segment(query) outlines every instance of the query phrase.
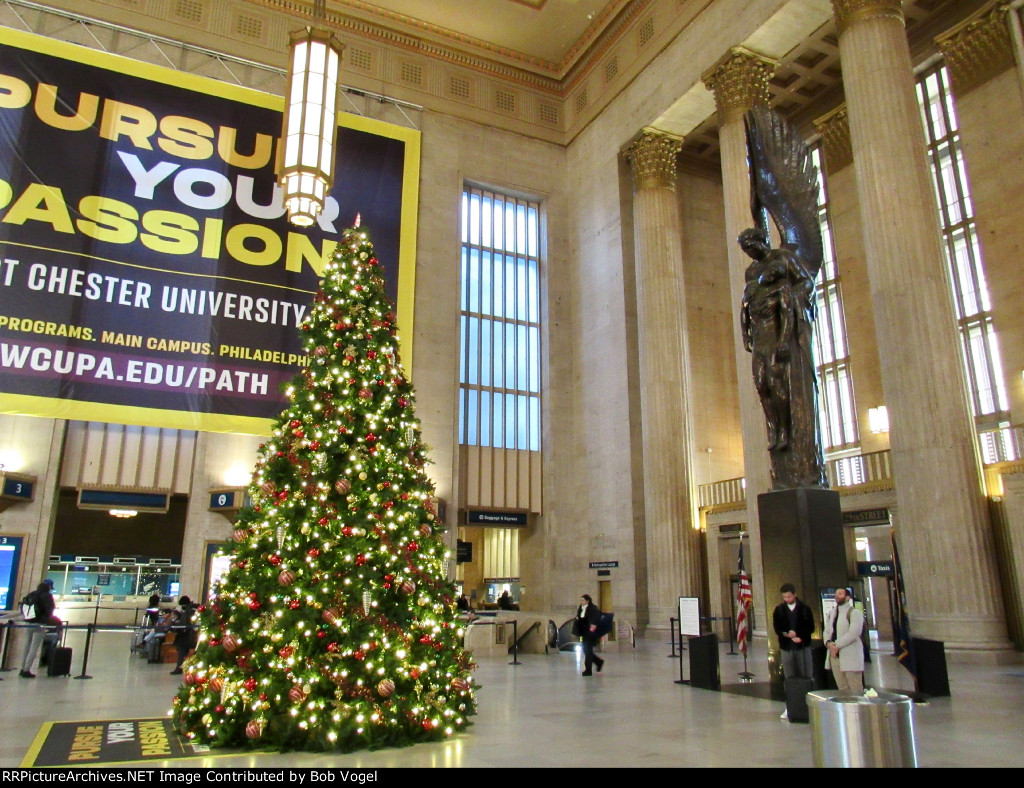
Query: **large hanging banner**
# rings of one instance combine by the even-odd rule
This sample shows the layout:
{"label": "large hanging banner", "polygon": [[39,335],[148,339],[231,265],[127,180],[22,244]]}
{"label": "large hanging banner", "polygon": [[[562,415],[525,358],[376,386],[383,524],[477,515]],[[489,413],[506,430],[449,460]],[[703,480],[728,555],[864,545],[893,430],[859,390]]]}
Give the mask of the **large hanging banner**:
{"label": "large hanging banner", "polygon": [[[164,427],[265,434],[284,403],[282,387],[305,362],[298,328],[312,301],[324,263],[358,212],[371,233],[405,337],[412,336],[420,132],[340,112],[335,188],[317,225],[298,229],[287,222],[273,170],[284,99],[4,28],[0,32],[0,412]],[[411,371],[410,343],[401,346],[404,367]]]}

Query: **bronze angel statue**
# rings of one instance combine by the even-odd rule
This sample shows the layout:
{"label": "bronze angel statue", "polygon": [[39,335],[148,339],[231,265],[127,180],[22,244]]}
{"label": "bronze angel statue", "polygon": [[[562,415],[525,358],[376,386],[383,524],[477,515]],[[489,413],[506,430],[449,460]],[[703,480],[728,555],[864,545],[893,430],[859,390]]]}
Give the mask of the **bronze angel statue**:
{"label": "bronze angel statue", "polygon": [[[745,273],[745,286],[741,307],[741,327],[746,350],[752,354],[753,379],[764,411],[768,439],[773,489],[828,486],[824,471],[817,411],[817,386],[813,353],[813,331],[816,303],[816,279],[823,262],[823,246],[819,222],[817,173],[806,144],[771,108],[757,106],[744,116],[751,178],[751,206],[755,226],[740,233],[739,244],[752,261]],[[777,249],[771,247],[768,220],[770,214],[782,241]]]}

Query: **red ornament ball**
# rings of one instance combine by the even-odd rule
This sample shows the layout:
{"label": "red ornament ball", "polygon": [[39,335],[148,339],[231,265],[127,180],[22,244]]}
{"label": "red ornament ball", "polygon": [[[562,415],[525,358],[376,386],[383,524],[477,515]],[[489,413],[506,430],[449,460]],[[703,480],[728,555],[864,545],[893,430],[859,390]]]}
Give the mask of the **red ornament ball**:
{"label": "red ornament ball", "polygon": [[296,419],[294,419],[290,421],[290,427],[294,429],[294,428],[301,426],[301,421]]}
{"label": "red ornament ball", "polygon": [[377,692],[383,697],[388,697],[392,695],[395,689],[395,684],[393,680],[389,679],[382,679],[377,686]]}
{"label": "red ornament ball", "polygon": [[421,724],[424,729],[429,731],[434,727],[432,721],[428,719],[424,719]]}
{"label": "red ornament ball", "polygon": [[416,587],[414,582],[408,579],[407,579],[402,582],[400,587],[401,591],[407,594],[411,594],[415,591]]}
{"label": "red ornament ball", "polygon": [[268,556],[268,562],[273,565],[276,566],[280,564],[282,559],[281,559],[280,555],[276,554],[272,554]]}
{"label": "red ornament ball", "polygon": [[283,586],[288,586],[295,582],[296,578],[296,574],[292,570],[284,569],[278,576],[278,583]]}
{"label": "red ornament ball", "polygon": [[351,488],[351,483],[346,479],[340,479],[334,484],[335,489],[338,493],[343,495],[348,493]]}
{"label": "red ornament ball", "polygon": [[223,638],[222,643],[224,649],[229,653],[235,651],[238,645],[238,640],[236,636],[232,634],[228,634]]}
{"label": "red ornament ball", "polygon": [[366,356],[370,360],[374,359],[377,355],[375,351],[371,349],[367,351]]}
{"label": "red ornament ball", "polygon": [[221,677],[215,676],[210,679],[208,686],[210,691],[214,693],[220,693],[223,687],[223,681]]}
{"label": "red ornament ball", "polygon": [[457,691],[462,692],[468,690],[471,685],[467,679],[460,677],[452,678],[451,687]]}
{"label": "red ornament ball", "polygon": [[314,353],[317,356],[324,356],[328,354],[328,350],[325,346],[321,345],[315,348]]}
{"label": "red ornament ball", "polygon": [[371,391],[365,388],[361,388],[358,393],[359,398],[366,400],[371,399],[373,395]]}
{"label": "red ornament ball", "polygon": [[[309,550],[308,553],[309,556],[314,558],[319,557],[320,553],[319,549],[314,547]],[[328,518],[323,518],[324,520],[328,520]],[[325,525],[327,523],[320,523]]]}
{"label": "red ornament ball", "polygon": [[248,678],[243,682],[243,686],[246,690],[251,692],[257,688],[258,684],[257,680],[254,678]]}
{"label": "red ornament ball", "polygon": [[324,621],[330,624],[334,623],[341,615],[341,611],[336,608],[329,608],[324,610],[322,614]]}
{"label": "red ornament ball", "polygon": [[302,603],[298,599],[294,599],[289,602],[289,608],[293,610],[299,609]]}
{"label": "red ornament ball", "polygon": [[249,533],[246,529],[239,528],[234,530],[233,534],[233,538],[236,543],[242,543],[246,541],[248,537]]}
{"label": "red ornament ball", "polygon": [[410,552],[414,552],[418,550],[419,546],[416,541],[409,541],[407,548]]}
{"label": "red ornament ball", "polygon": [[365,555],[359,554],[355,559],[355,563],[357,566],[361,566],[365,564],[367,559]]}
{"label": "red ornament ball", "polygon": [[422,523],[419,528],[420,534],[424,537],[429,537],[432,532],[432,528],[430,524],[426,523]]}
{"label": "red ornament ball", "polygon": [[298,685],[293,685],[289,691],[289,697],[294,703],[299,703],[306,699],[306,694],[304,691],[302,686]]}
{"label": "red ornament ball", "polygon": [[265,494],[269,495],[273,494],[276,489],[276,485],[271,481],[267,481],[261,485],[261,489]]}
{"label": "red ornament ball", "polygon": [[259,739],[262,735],[263,729],[261,724],[256,719],[247,724],[245,731],[246,731],[246,736],[250,739]]}

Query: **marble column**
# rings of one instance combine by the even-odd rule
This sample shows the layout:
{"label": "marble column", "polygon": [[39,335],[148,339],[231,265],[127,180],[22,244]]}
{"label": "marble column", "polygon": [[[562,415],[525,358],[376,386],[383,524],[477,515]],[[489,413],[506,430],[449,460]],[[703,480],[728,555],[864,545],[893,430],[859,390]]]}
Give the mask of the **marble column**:
{"label": "marble column", "polygon": [[1007,17],[1010,12],[1008,2],[999,0],[990,3],[962,22],[936,38],[946,66],[950,72],[954,93],[959,100],[973,89],[988,81],[1004,71],[1014,66],[1013,42]]}
{"label": "marble column", "polygon": [[647,562],[649,620],[656,627],[668,625],[669,619],[678,615],[678,596],[700,596],[702,571],[692,462],[693,428],[689,394],[689,359],[686,325],[686,297],[683,273],[680,212],[675,188],[677,156],[681,148],[682,138],[646,127],[625,148],[633,179],[633,211],[643,458],[644,519]]}
{"label": "marble column", "polygon": [[994,661],[1011,655],[996,567],[993,536],[983,494],[981,470],[963,372],[952,299],[941,246],[941,237],[900,0],[832,0],[836,19],[855,170],[862,215],[865,251],[875,315],[883,385],[892,428],[890,440],[902,525],[898,534],[912,626],[917,636],[944,641],[947,649]]}
{"label": "marble column", "polygon": [[757,495],[771,489],[770,464],[763,410],[753,383],[751,354],[744,348],[739,316],[747,266],[751,262],[737,244],[738,233],[754,224],[750,209],[750,186],[743,116],[754,104],[768,104],[768,83],[778,63],[741,47],[734,47],[702,77],[704,84],[714,94],[717,108],[729,270],[730,301],[734,304],[734,352],[737,370],[746,489],[748,545],[745,560],[751,578],[755,609],[766,612],[756,618],[756,633],[765,633],[771,610],[777,603],[778,589],[765,589],[757,501]]}

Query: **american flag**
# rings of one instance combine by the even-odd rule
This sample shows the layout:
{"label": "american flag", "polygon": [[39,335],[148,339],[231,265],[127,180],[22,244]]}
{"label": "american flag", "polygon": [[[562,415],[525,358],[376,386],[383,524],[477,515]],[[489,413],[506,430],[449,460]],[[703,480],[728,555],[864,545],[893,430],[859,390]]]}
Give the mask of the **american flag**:
{"label": "american flag", "polygon": [[743,545],[741,539],[739,552],[738,571],[739,576],[737,598],[738,607],[737,618],[737,644],[741,653],[746,655],[748,650],[748,634],[747,617],[752,598],[750,582],[744,567],[743,552]]}

